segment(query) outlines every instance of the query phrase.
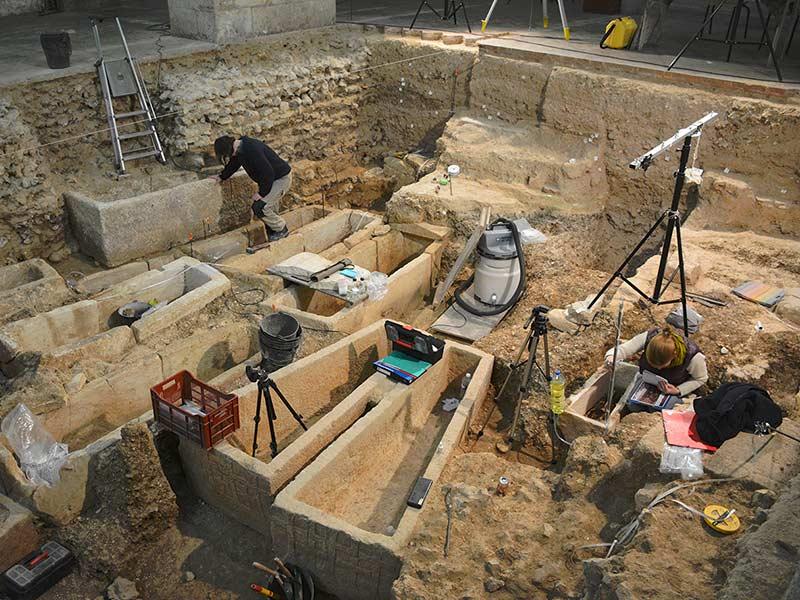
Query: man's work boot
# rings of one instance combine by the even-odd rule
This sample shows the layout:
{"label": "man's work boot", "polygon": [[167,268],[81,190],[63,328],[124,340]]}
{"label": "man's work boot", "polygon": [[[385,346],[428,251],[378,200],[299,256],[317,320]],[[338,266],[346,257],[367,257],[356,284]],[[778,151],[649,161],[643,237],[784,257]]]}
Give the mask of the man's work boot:
{"label": "man's work boot", "polygon": [[276,232],[268,228],[268,238],[270,242],[276,241],[283,238],[287,237],[289,235],[288,226],[286,226],[281,230]]}

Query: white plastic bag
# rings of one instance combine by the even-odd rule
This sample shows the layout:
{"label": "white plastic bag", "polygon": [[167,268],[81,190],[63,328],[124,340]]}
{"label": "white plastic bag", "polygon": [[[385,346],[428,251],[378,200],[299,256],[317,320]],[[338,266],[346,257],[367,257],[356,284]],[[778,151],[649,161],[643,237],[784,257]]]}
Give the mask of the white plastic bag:
{"label": "white plastic bag", "polygon": [[534,243],[539,244],[546,242],[547,236],[537,229],[533,228],[525,218],[521,218],[514,221],[520,236],[520,240],[523,245],[526,245]]}
{"label": "white plastic bag", "polygon": [[672,474],[679,473],[683,479],[695,479],[702,476],[704,472],[702,460],[702,451],[699,449],[676,446],[665,443],[662,454],[659,471],[666,474]]}
{"label": "white plastic bag", "polygon": [[377,272],[371,272],[367,279],[367,291],[369,300],[379,300],[384,297],[388,289],[388,275],[384,273],[376,271]]}
{"label": "white plastic bag", "polygon": [[529,228],[520,232],[520,237],[523,244],[526,245],[534,243],[538,244],[545,243],[547,239],[546,235],[537,229],[533,228]]}
{"label": "white plastic bag", "polygon": [[3,419],[0,429],[7,439],[20,462],[20,467],[31,482],[35,485],[43,485],[50,487],[60,481],[60,470],[67,458],[68,448],[67,444],[57,443],[52,436],[24,404],[19,404]]}

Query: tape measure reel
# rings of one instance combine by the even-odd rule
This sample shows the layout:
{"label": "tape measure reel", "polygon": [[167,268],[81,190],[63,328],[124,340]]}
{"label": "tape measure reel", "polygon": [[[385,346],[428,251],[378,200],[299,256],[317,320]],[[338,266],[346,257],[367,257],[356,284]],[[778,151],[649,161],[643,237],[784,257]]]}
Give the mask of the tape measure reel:
{"label": "tape measure reel", "polygon": [[718,519],[729,511],[729,509],[720,505],[710,504],[703,509],[704,518],[705,523],[714,530],[720,533],[727,534],[732,534],[739,530],[740,526],[740,520],[736,514],[732,514],[720,522]]}

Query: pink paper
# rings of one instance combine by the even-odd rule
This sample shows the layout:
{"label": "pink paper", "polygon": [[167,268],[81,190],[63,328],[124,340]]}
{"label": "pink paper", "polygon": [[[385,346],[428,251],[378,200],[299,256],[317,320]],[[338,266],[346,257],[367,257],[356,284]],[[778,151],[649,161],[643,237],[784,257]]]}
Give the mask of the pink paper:
{"label": "pink paper", "polygon": [[699,449],[713,452],[718,448],[705,443],[700,439],[695,426],[696,412],[690,411],[661,410],[667,442],[672,445]]}

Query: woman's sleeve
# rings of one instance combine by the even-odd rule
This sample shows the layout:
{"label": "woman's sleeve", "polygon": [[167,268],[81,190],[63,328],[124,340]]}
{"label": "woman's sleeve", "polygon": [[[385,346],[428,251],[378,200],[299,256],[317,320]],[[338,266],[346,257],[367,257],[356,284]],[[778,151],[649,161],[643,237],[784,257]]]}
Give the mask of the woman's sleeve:
{"label": "woman's sleeve", "polygon": [[[617,357],[618,361],[628,359],[644,349],[647,338],[647,332],[642,332],[619,346]],[[605,353],[606,358],[613,358],[614,347],[613,347]]]}
{"label": "woman's sleeve", "polygon": [[697,353],[686,368],[691,377],[689,380],[677,386],[682,397],[691,393],[707,382],[708,376],[706,358],[703,353]]}

